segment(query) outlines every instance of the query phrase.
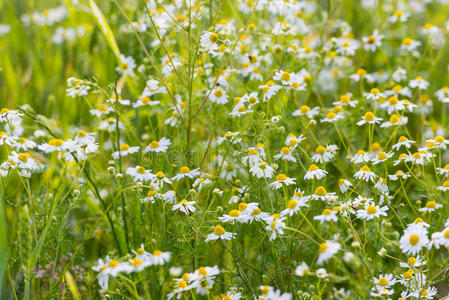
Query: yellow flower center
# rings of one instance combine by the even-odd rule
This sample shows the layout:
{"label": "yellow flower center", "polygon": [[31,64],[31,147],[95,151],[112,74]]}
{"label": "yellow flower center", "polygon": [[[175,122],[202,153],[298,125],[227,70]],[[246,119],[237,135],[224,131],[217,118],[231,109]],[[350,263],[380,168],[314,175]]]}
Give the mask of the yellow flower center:
{"label": "yellow flower center", "polygon": [[141,265],[142,265],[142,261],[140,259],[136,258],[134,258],[131,263],[132,266],[135,267]]}
{"label": "yellow flower center", "polygon": [[[214,229],[214,234],[217,235],[221,235],[225,233],[226,232],[224,228],[220,225],[217,225]],[[207,275],[207,272],[206,273]]]}
{"label": "yellow flower center", "polygon": [[214,95],[217,97],[222,97],[223,96],[223,92],[219,89],[217,89],[216,91],[215,89]]}
{"label": "yellow flower center", "polygon": [[410,234],[409,241],[412,246],[416,246],[414,245],[418,244],[419,240],[419,236],[415,234],[411,235]]}
{"label": "yellow flower center", "polygon": [[323,253],[328,247],[328,245],[325,241],[325,243],[320,244],[319,248],[318,252],[319,250],[319,253]]}
{"label": "yellow flower center", "polygon": [[278,176],[277,174],[276,181],[283,181],[287,179],[287,176],[283,174],[279,174]]}
{"label": "yellow flower center", "polygon": [[388,281],[386,278],[380,278],[378,282],[379,285],[382,286],[387,286],[389,282]]}
{"label": "yellow flower center", "polygon": [[287,205],[288,208],[291,209],[295,208],[298,203],[298,201],[292,199],[292,200],[289,201]]}
{"label": "yellow flower center", "polygon": [[180,172],[178,173],[182,174],[185,174],[190,172],[190,171],[189,167],[185,166],[184,166],[180,168]]}
{"label": "yellow flower center", "polygon": [[138,248],[137,250],[137,254],[139,255],[143,255],[145,252],[142,248]]}
{"label": "yellow flower center", "polygon": [[130,145],[129,145],[125,143],[125,144],[120,145],[119,150],[121,151],[125,151],[129,149],[130,147]]}
{"label": "yellow flower center", "polygon": [[255,149],[251,149],[248,151],[248,155],[257,155],[258,153],[259,152]]}
{"label": "yellow flower center", "polygon": [[238,217],[240,216],[240,212],[237,210],[234,209],[230,211],[229,216],[234,217]]}
{"label": "yellow flower center", "polygon": [[136,168],[136,172],[140,174],[144,174],[146,171],[146,169],[144,167],[140,166]]}
{"label": "yellow flower center", "polygon": [[247,207],[248,206],[247,203],[241,202],[243,203],[240,203],[238,207],[239,211],[244,211]]}
{"label": "yellow flower center", "polygon": [[210,42],[215,43],[218,41],[218,35],[215,33],[211,33],[209,38],[210,40]]}
{"label": "yellow flower center", "polygon": [[23,153],[18,155],[18,159],[21,160],[21,161],[26,163],[28,160],[28,156],[29,158],[28,154]]}
{"label": "yellow flower center", "polygon": [[116,260],[111,260],[108,265],[108,267],[112,267],[111,268],[115,267],[119,265],[119,262]]}
{"label": "yellow flower center", "polygon": [[148,97],[142,97],[141,100],[142,103],[147,104],[150,102],[150,98]]}
{"label": "yellow flower center", "polygon": [[281,75],[281,79],[284,81],[289,81],[290,79],[290,74],[287,72],[283,72]]}
{"label": "yellow flower center", "polygon": [[183,280],[179,280],[181,281],[178,281],[177,286],[178,288],[183,289],[187,287],[187,283]]}
{"label": "yellow flower center", "polygon": [[367,172],[371,172],[370,168],[369,167],[365,165],[366,166],[364,166],[359,170],[362,171]]}
{"label": "yellow flower center", "polygon": [[376,206],[369,206],[366,211],[368,215],[374,214],[378,211],[377,210]]}
{"label": "yellow flower center", "polygon": [[435,208],[436,206],[436,202],[434,201],[428,201],[426,204],[426,208]]}
{"label": "yellow flower center", "polygon": [[160,145],[158,141],[152,141],[150,145],[150,148],[154,149],[159,147]]}
{"label": "yellow flower center", "polygon": [[326,190],[323,186],[320,186],[315,190],[315,194],[321,196],[325,196],[327,195],[327,191]]}
{"label": "yellow flower center", "polygon": [[322,215],[330,215],[332,212],[332,210],[328,209],[324,209],[322,213]]}
{"label": "yellow flower center", "polygon": [[56,147],[58,147],[62,145],[64,141],[61,139],[52,139],[47,143],[50,145]]}
{"label": "yellow flower center", "polygon": [[155,256],[160,256],[162,253],[163,252],[159,250],[155,250],[155,252],[154,250],[152,254]]}
{"label": "yellow flower center", "polygon": [[407,263],[410,267],[411,266],[415,265],[417,261],[416,258],[412,257],[409,257],[407,261]]}
{"label": "yellow flower center", "polygon": [[387,158],[387,154],[384,152],[380,152],[377,157],[379,161],[380,160],[383,160]]}
{"label": "yellow flower center", "polygon": [[312,164],[309,168],[308,170],[310,171],[314,171],[320,169],[314,164]]}
{"label": "yellow flower center", "polygon": [[447,231],[443,231],[445,232],[443,234],[444,238],[449,239],[449,230],[445,230]]}
{"label": "yellow flower center", "polygon": [[374,121],[375,117],[373,113],[371,112],[367,112],[366,114],[365,112],[364,119],[365,121],[370,122]]}

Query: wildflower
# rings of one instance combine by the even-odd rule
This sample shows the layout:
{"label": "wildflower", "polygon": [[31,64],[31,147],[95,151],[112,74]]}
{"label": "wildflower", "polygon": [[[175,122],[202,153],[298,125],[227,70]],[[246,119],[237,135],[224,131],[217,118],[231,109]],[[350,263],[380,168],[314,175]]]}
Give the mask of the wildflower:
{"label": "wildflower", "polygon": [[354,156],[350,157],[351,162],[358,164],[365,163],[365,162],[369,162],[371,159],[371,155],[363,150],[358,150]]}
{"label": "wildflower", "polygon": [[423,247],[426,247],[429,242],[427,235],[427,231],[424,227],[420,227],[414,226],[415,227],[404,229],[404,233],[399,242],[399,245],[403,253],[414,255],[419,253]]}
{"label": "wildflower", "polygon": [[274,156],[274,159],[279,160],[279,159],[294,162],[296,162],[296,158],[292,155],[290,148],[286,147],[282,147],[280,153]]}
{"label": "wildflower", "polygon": [[205,242],[209,242],[210,241],[219,239],[226,240],[230,240],[234,238],[238,234],[234,233],[228,232],[220,225],[216,225],[218,226],[215,226],[213,233],[208,234],[206,239]]}
{"label": "wildflower", "polygon": [[378,32],[377,28],[373,33],[373,34],[367,37],[363,37],[362,40],[364,49],[367,51],[375,52],[377,48],[381,46],[382,44],[383,35],[378,33]]}
{"label": "wildflower", "polygon": [[337,210],[325,209],[324,209],[321,214],[321,215],[314,216],[313,219],[316,220],[320,221],[320,224],[324,224],[322,223],[327,222],[331,221],[336,222],[338,221],[337,212],[338,212]]}
{"label": "wildflower", "polygon": [[392,286],[396,283],[396,281],[393,274],[380,274],[377,278],[375,276],[373,279],[373,283],[377,286],[375,287],[379,289],[388,288]]}
{"label": "wildflower", "polygon": [[211,51],[216,50],[218,49],[218,45],[217,43],[219,39],[219,38],[218,34],[211,32],[206,32],[203,32],[200,38],[200,44],[205,50],[206,51]]}
{"label": "wildflower", "polygon": [[418,41],[416,41],[409,37],[407,37],[402,40],[401,49],[406,51],[411,52],[413,51],[421,45],[422,44]]}
{"label": "wildflower", "polygon": [[449,190],[449,181],[447,180],[448,181],[444,181],[442,185],[437,187],[437,190],[439,190],[444,192],[448,190]]}
{"label": "wildflower", "polygon": [[287,177],[287,176],[283,174],[279,174],[276,178],[276,181],[273,182],[268,185],[269,187],[273,189],[277,189],[281,188],[283,184],[288,185],[294,184],[295,183],[295,179]]}
{"label": "wildflower", "polygon": [[260,163],[255,165],[250,168],[250,171],[252,175],[258,178],[263,178],[261,177],[267,178],[271,178],[274,174],[275,171],[273,167],[269,166],[265,161],[261,161]]}
{"label": "wildflower", "polygon": [[134,181],[138,182],[140,181],[147,182],[151,181],[154,177],[154,173],[153,175],[150,170],[145,169],[143,166],[137,166],[134,168],[130,167],[126,169],[126,174],[130,175],[133,179]]}
{"label": "wildflower", "polygon": [[171,141],[168,139],[164,137],[162,137],[159,141],[153,140],[143,151],[144,153],[153,152],[159,153],[164,152],[166,152],[168,148],[171,144]]}
{"label": "wildflower", "polygon": [[227,95],[221,88],[217,87],[213,89],[210,94],[209,99],[212,103],[222,104],[226,104],[228,101],[228,97]]}
{"label": "wildflower", "polygon": [[92,109],[89,111],[91,115],[94,115],[98,117],[109,114],[109,113],[114,111],[112,107],[109,107],[105,105],[98,105],[96,109]]}
{"label": "wildflower", "polygon": [[136,68],[136,64],[134,59],[131,55],[127,57],[122,54],[120,56],[120,64],[117,68],[116,66],[116,71],[120,73],[124,76],[134,76],[134,69]]}
{"label": "wildflower", "polygon": [[378,177],[375,173],[371,171],[369,167],[365,165],[356,173],[354,174],[354,178],[366,181],[367,182],[374,182],[374,179]]}
{"label": "wildflower", "polygon": [[387,211],[390,209],[386,206],[380,207],[373,204],[367,202],[364,209],[361,209],[357,210],[357,217],[361,219],[368,220],[382,216],[387,216],[386,210]]}
{"label": "wildflower", "polygon": [[183,199],[177,204],[173,205],[172,210],[178,210],[182,212],[187,215],[196,211],[195,204],[197,203],[194,201],[189,201],[185,199]]}
{"label": "wildflower", "polygon": [[396,114],[392,114],[394,115],[391,115],[389,121],[387,121],[381,124],[382,129],[383,128],[387,128],[393,126],[399,126],[407,124],[408,118],[406,117],[400,116]]}
{"label": "wildflower", "polygon": [[411,177],[411,175],[403,172],[402,170],[397,170],[394,175],[388,175],[389,179],[393,181],[400,179],[404,180],[410,177]]}
{"label": "wildflower", "polygon": [[304,140],[305,140],[305,138],[302,134],[298,136],[296,136],[292,133],[289,133],[285,141],[285,145],[291,148],[291,150],[295,149],[295,148],[298,144]]}
{"label": "wildflower", "polygon": [[318,250],[319,254],[318,256],[317,265],[321,265],[323,263],[327,261],[332,257],[341,249],[341,245],[337,242],[326,240],[325,242],[321,243]]}
{"label": "wildflower", "polygon": [[6,123],[12,125],[10,126],[14,126],[22,122],[22,120],[23,114],[18,112],[17,110],[11,110],[6,108],[2,108],[0,111],[0,123]]}
{"label": "wildflower", "polygon": [[322,268],[320,268],[316,270],[316,275],[317,277],[322,279],[323,278],[327,278],[328,276],[326,269]]}
{"label": "wildflower", "polygon": [[336,145],[330,144],[332,145],[327,145],[326,147],[320,146],[317,147],[314,155],[312,155],[311,159],[313,162],[320,163],[328,162],[335,157],[336,151],[337,153],[338,148]]}
{"label": "wildflower", "polygon": [[310,107],[306,105],[302,105],[298,110],[295,110],[292,114],[292,116],[305,116],[310,119],[312,119],[317,115],[319,114],[319,110],[320,108],[318,106],[311,108]]}
{"label": "wildflower", "polygon": [[362,119],[362,120],[357,122],[356,124],[359,126],[361,126],[365,124],[365,123],[372,124],[380,123],[380,122],[384,119],[375,117],[373,113],[371,112],[367,112]]}
{"label": "wildflower", "polygon": [[369,93],[364,94],[364,97],[369,100],[374,101],[379,100],[381,98],[385,98],[385,94],[381,93],[379,89],[377,88],[372,88]]}
{"label": "wildflower", "polygon": [[196,179],[193,184],[192,187],[197,188],[198,191],[201,191],[204,186],[207,185],[211,184],[212,182],[211,180],[206,178],[200,177]]}
{"label": "wildflower", "polygon": [[[22,150],[27,151],[33,149],[37,147],[37,145],[35,142],[24,137],[20,137],[16,142],[14,145],[14,146],[18,151]],[[1,132],[0,134],[1,136]]]}
{"label": "wildflower", "polygon": [[81,81],[75,78],[71,77],[67,79],[67,84],[68,88],[66,90],[67,96],[74,98],[78,96],[86,96],[91,88],[89,85],[81,83]]}
{"label": "wildflower", "polygon": [[184,178],[188,178],[192,179],[201,175],[200,174],[199,168],[191,170],[190,169],[190,168],[186,166],[182,166],[184,167],[181,167],[179,173],[172,178],[171,180],[176,181],[178,181]]}
{"label": "wildflower", "polygon": [[373,165],[375,165],[386,161],[393,156],[394,153],[392,152],[388,152],[388,153],[381,151],[372,159]]}
{"label": "wildflower", "polygon": [[319,180],[323,178],[327,175],[327,171],[320,169],[314,164],[312,164],[309,168],[304,177],[304,179],[309,180],[313,179],[317,179]]}
{"label": "wildflower", "polygon": [[412,88],[417,88],[421,90],[427,89],[428,85],[429,87],[429,82],[423,79],[423,78],[419,76],[409,82],[409,86]]}
{"label": "wildflower", "polygon": [[281,212],[281,216],[287,216],[285,215],[292,216],[297,213],[300,209],[302,207],[307,206],[307,204],[301,202],[294,199],[290,199],[287,204],[287,208]]}
{"label": "wildflower", "polygon": [[226,141],[228,141],[232,144],[236,144],[241,142],[241,138],[238,138],[239,132],[226,132],[223,137],[218,138],[217,143],[219,145]]}
{"label": "wildflower", "polygon": [[236,220],[237,222],[246,223],[248,220],[248,216],[245,214],[241,214],[239,210],[234,209],[230,211],[229,214],[226,214],[221,217],[217,218],[222,222],[230,222],[232,225]]}
{"label": "wildflower", "polygon": [[137,153],[138,152],[140,148],[139,146],[135,146],[131,147],[131,146],[125,143],[119,146],[119,150],[112,153],[112,157],[115,159],[119,159],[119,157],[125,157],[131,154]]}
{"label": "wildflower", "polygon": [[10,145],[10,146],[15,144],[17,140],[17,137],[12,136],[10,137],[6,132],[2,131],[0,133],[0,145]]}
{"label": "wildflower", "polygon": [[267,226],[264,228],[272,233],[271,234],[269,240],[271,241],[277,238],[277,235],[283,235],[286,224],[283,222],[285,218],[275,214],[270,217],[270,218],[266,220]]}
{"label": "wildflower", "polygon": [[309,271],[309,267],[308,266],[305,262],[301,262],[295,269],[295,275],[302,277]]}
{"label": "wildflower", "polygon": [[349,94],[345,94],[347,95],[341,95],[338,101],[333,102],[333,105],[344,107],[345,106],[354,107],[357,105],[358,101],[354,100],[351,100],[351,95]]}
{"label": "wildflower", "polygon": [[408,137],[402,136],[398,139],[398,142],[392,146],[393,149],[397,151],[398,150],[403,146],[408,149],[412,146],[411,145],[415,143],[415,141],[412,141],[407,138]]}
{"label": "wildflower", "polygon": [[71,145],[70,141],[65,141],[61,139],[54,139],[56,138],[49,140],[48,143],[44,144],[38,145],[38,149],[44,152],[45,153],[50,153],[63,151],[67,150],[70,145]]}

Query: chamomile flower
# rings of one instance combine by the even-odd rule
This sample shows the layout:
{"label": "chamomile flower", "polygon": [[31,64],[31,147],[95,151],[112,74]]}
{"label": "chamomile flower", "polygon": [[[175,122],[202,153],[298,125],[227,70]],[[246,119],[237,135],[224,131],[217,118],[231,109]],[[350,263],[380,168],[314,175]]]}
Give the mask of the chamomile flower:
{"label": "chamomile flower", "polygon": [[332,145],[326,145],[326,147],[321,146],[321,145],[316,148],[315,150],[315,154],[312,155],[311,160],[314,162],[319,163],[323,163],[328,162],[335,157],[336,152],[337,154],[338,146],[336,145],[330,144]]}
{"label": "chamomile flower", "polygon": [[81,83],[81,81],[76,79],[76,78],[71,77],[67,79],[67,86],[68,86],[66,90],[67,96],[74,98],[78,96],[80,97],[88,95],[88,93],[91,88],[89,85]]}
{"label": "chamomile flower", "polygon": [[411,52],[417,49],[421,44],[421,42],[411,39],[413,38],[407,37],[402,40],[402,41],[400,49],[404,51],[406,51]]}
{"label": "chamomile flower", "polygon": [[361,120],[356,123],[359,126],[361,126],[367,123],[370,124],[375,124],[379,123],[384,119],[376,117],[375,116],[372,112],[366,112],[364,116]]}
{"label": "chamomile flower", "polygon": [[315,220],[321,221],[320,222],[320,224],[324,224],[322,223],[327,222],[333,221],[331,222],[336,222],[338,221],[337,212],[339,211],[335,210],[332,210],[327,208],[322,211],[321,215],[317,215],[312,218]]}
{"label": "chamomile flower", "polygon": [[374,166],[375,165],[386,161],[391,158],[394,154],[393,152],[384,152],[382,151],[380,152],[372,158],[372,162]]}
{"label": "chamomile flower", "polygon": [[356,164],[360,164],[368,162],[371,160],[371,155],[363,150],[359,150],[351,157],[350,158],[351,162]]}
{"label": "chamomile flower", "polygon": [[410,88],[416,88],[420,90],[428,89],[426,88],[429,86],[429,82],[423,79],[423,78],[419,76],[412,80],[410,80],[409,84]]}
{"label": "chamomile flower", "polygon": [[218,218],[220,221],[225,223],[228,222],[232,224],[236,223],[234,222],[246,223],[248,220],[248,218],[246,214],[240,212],[240,210],[234,209],[230,211],[229,214],[226,214],[221,217]]}
{"label": "chamomile flower", "polygon": [[171,179],[174,181],[178,181],[184,178],[188,178],[192,179],[200,176],[200,173],[199,168],[198,168],[191,170],[190,169],[190,168],[186,166],[182,166],[179,171],[180,172]]}
{"label": "chamomile flower", "polygon": [[357,217],[364,220],[370,220],[374,218],[378,218],[381,216],[387,216],[386,210],[387,211],[390,209],[386,206],[381,207],[367,202],[365,205],[364,209],[361,209],[357,210]]}
{"label": "chamomile flower", "polygon": [[271,189],[280,189],[283,185],[284,184],[288,186],[289,185],[295,184],[295,179],[288,177],[284,174],[280,173],[282,174],[280,174],[276,176],[276,180],[268,185]]}
{"label": "chamomile flower", "polygon": [[0,133],[0,145],[7,145],[12,146],[10,145],[15,145],[18,138],[14,136],[9,136],[6,132],[2,131]]}
{"label": "chamomile flower", "polygon": [[440,176],[445,176],[446,178],[449,174],[449,164],[447,164],[442,168],[437,168],[437,172],[438,171]]}
{"label": "chamomile flower", "polygon": [[292,216],[298,212],[302,206],[307,206],[307,204],[301,202],[293,199],[290,199],[287,204],[287,208],[280,213],[281,216]]}
{"label": "chamomile flower", "polygon": [[399,136],[398,142],[392,146],[392,149],[396,150],[396,151],[400,149],[401,147],[405,147],[406,149],[410,149],[412,145],[413,144],[417,142],[410,140],[406,137],[405,136],[401,136],[400,138]]}
{"label": "chamomile flower", "polygon": [[341,177],[338,181],[338,185],[341,193],[345,193],[352,185],[352,184],[349,180],[342,178]]}
{"label": "chamomile flower", "polygon": [[340,243],[328,240],[326,240],[326,241],[320,244],[318,251],[319,253],[317,261],[317,265],[320,265],[332,258],[341,248],[341,247]]}
{"label": "chamomile flower", "polygon": [[364,97],[369,100],[374,101],[376,101],[380,99],[381,98],[385,98],[385,94],[381,93],[379,89],[377,88],[372,88],[369,93],[364,94]]}
{"label": "chamomile flower", "polygon": [[381,124],[382,129],[383,128],[386,128],[394,126],[401,126],[407,124],[409,118],[395,114],[392,114],[389,119],[389,121],[387,121]]}
{"label": "chamomile flower", "polygon": [[183,199],[178,203],[174,205],[173,205],[172,209],[173,211],[178,210],[182,212],[187,215],[192,213],[196,211],[195,204],[197,203],[194,201],[189,201],[185,199]]}
{"label": "chamomile flower", "polygon": [[233,132],[227,131],[223,136],[218,138],[217,141],[218,146],[226,141],[228,141],[232,144],[237,144],[241,142],[242,141],[241,138],[238,137],[240,133],[241,132]]}
{"label": "chamomile flower", "polygon": [[427,234],[427,229],[424,227],[413,226],[415,227],[405,229],[403,234],[399,241],[399,246],[403,253],[408,254],[415,255],[419,253],[422,249],[422,248],[426,247],[429,241]]}
{"label": "chamomile flower", "polygon": [[38,145],[38,149],[44,152],[44,153],[48,153],[59,152],[67,150],[71,144],[71,142],[60,139],[52,138],[54,139],[50,139],[47,143]]}
{"label": "chamomile flower", "polygon": [[217,33],[205,31],[205,32],[202,33],[200,39],[200,44],[205,50],[206,51],[211,51],[216,50],[218,49],[218,45],[217,43],[219,39],[219,37]]}
{"label": "chamomile flower", "polygon": [[132,147],[128,144],[124,143],[119,146],[119,150],[112,153],[112,157],[115,159],[117,159],[120,157],[125,157],[131,154],[137,153],[139,151],[140,147],[138,146],[132,146]]}
{"label": "chamomile flower", "polygon": [[131,167],[127,168],[126,173],[127,174],[132,177],[135,182],[147,182],[151,181],[154,177],[154,174],[150,172],[152,171],[146,169],[142,166],[136,166],[135,168]]}
{"label": "chamomile flower", "polygon": [[250,171],[252,175],[258,178],[262,178],[262,177],[266,178],[270,178],[273,177],[275,170],[274,168],[269,165],[264,161],[259,162],[261,163],[256,164],[250,168]]}
{"label": "chamomile flower", "polygon": [[193,187],[197,189],[199,191],[201,191],[203,187],[211,184],[213,182],[210,179],[201,177],[198,177],[194,182],[192,186]]}
{"label": "chamomile flower", "polygon": [[16,110],[11,110],[7,108],[2,108],[0,111],[0,123],[5,123],[14,126],[21,123],[22,121],[22,117],[25,115],[21,113],[20,113]]}
{"label": "chamomile flower", "polygon": [[445,192],[449,190],[449,181],[447,180],[448,181],[444,181],[442,185],[437,187],[437,190]]}
{"label": "chamomile flower", "polygon": [[134,69],[136,68],[136,64],[134,59],[131,55],[127,57],[122,54],[120,56],[120,65],[116,67],[116,71],[120,73],[124,76],[134,76]]}
{"label": "chamomile flower", "polygon": [[403,172],[402,170],[398,170],[392,175],[388,175],[388,178],[393,181],[396,181],[400,179],[404,180],[411,177],[411,175]]}
{"label": "chamomile flower", "polygon": [[275,214],[266,220],[267,225],[265,228],[266,230],[271,232],[270,236],[269,241],[276,239],[278,235],[283,235],[286,224],[284,223],[285,217],[282,217],[278,215]]}
{"label": "chamomile flower", "polygon": [[213,233],[208,234],[206,239],[205,242],[209,242],[209,241],[221,239],[222,240],[229,240],[234,239],[237,234],[235,233],[228,232],[220,225],[216,225],[218,226],[215,226]]}
{"label": "chamomile flower", "polygon": [[426,202],[425,207],[418,209],[418,211],[425,212],[429,212],[429,213],[434,211],[442,207],[442,205],[432,200]]}
{"label": "chamomile flower", "polygon": [[365,37],[362,38],[363,46],[363,48],[367,51],[375,52],[377,48],[381,46],[382,44],[382,40],[384,36],[384,35],[378,33],[378,32],[377,28],[373,33],[372,35]]}
{"label": "chamomile flower", "polygon": [[347,94],[345,95],[341,95],[338,101],[333,102],[333,105],[344,107],[345,106],[351,107],[355,107],[357,105],[358,101],[354,100],[351,100],[351,96],[353,95]]}
{"label": "chamomile flower", "polygon": [[396,279],[395,279],[393,274],[381,274],[377,277],[374,277],[372,280],[377,289],[382,289],[391,287],[396,283]]}
{"label": "chamomile flower", "polygon": [[321,169],[317,166],[314,164],[312,164],[309,168],[304,177],[304,179],[308,180],[317,179],[319,180],[323,178],[327,175],[327,171]]}
{"label": "chamomile flower", "polygon": [[277,160],[284,160],[294,162],[296,162],[296,158],[293,156],[291,151],[290,148],[286,147],[282,147],[280,153],[274,156],[274,159]]}
{"label": "chamomile flower", "polygon": [[144,153],[153,152],[157,153],[166,152],[171,144],[171,143],[170,139],[163,137],[159,140],[160,141],[154,140],[143,150]]}
{"label": "chamomile flower", "polygon": [[105,105],[98,105],[96,109],[92,109],[89,111],[91,115],[96,115],[94,116],[100,117],[109,114],[109,113],[114,111],[114,109]]}
{"label": "chamomile flower", "polygon": [[372,172],[368,166],[364,165],[359,171],[354,174],[354,178],[368,182],[374,182],[374,178],[375,179],[379,176]]}
{"label": "chamomile flower", "polygon": [[211,92],[209,98],[209,99],[212,103],[221,104],[226,104],[228,101],[228,97],[226,93],[219,87],[215,87]]}

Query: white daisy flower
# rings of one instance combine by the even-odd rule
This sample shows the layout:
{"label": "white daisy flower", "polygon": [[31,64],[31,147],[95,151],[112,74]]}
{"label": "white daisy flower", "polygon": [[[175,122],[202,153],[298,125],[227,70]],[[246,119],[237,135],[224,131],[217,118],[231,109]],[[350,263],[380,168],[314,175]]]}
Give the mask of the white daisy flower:
{"label": "white daisy flower", "polygon": [[426,247],[429,242],[427,235],[427,229],[424,227],[413,226],[415,227],[405,229],[403,235],[399,241],[399,245],[403,253],[414,255],[418,254],[422,249],[422,248]]}
{"label": "white daisy flower", "polygon": [[166,152],[171,143],[170,139],[163,137],[159,140],[160,141],[155,140],[150,143],[143,151],[144,153],[153,152],[159,153],[164,152]]}
{"label": "white daisy flower", "polygon": [[304,177],[305,181],[306,180],[318,179],[319,180],[323,178],[327,175],[327,171],[321,169],[317,166],[314,164],[312,164],[309,168]]}
{"label": "white daisy flower", "polygon": [[267,186],[273,189],[280,189],[283,185],[284,184],[288,186],[289,185],[295,184],[295,179],[288,177],[284,174],[280,174],[276,176],[276,181],[272,182]]}
{"label": "white daisy flower", "polygon": [[322,215],[317,215],[312,218],[315,220],[321,221],[320,222],[320,224],[324,224],[322,223],[327,222],[333,221],[331,222],[336,222],[338,221],[337,210],[325,209],[324,209],[321,214]]}
{"label": "white daisy flower", "polygon": [[387,211],[389,210],[388,206],[379,207],[379,206],[367,202],[365,205],[364,209],[358,209],[357,212],[357,217],[364,220],[370,220],[374,218],[378,218],[381,216],[387,216],[386,210]]}
{"label": "white daisy flower", "polygon": [[154,177],[154,173],[153,175],[150,170],[145,169],[143,166],[137,166],[134,168],[131,167],[127,168],[126,173],[127,174],[131,176],[135,182],[147,182],[151,181]]}
{"label": "white daisy flower", "polygon": [[173,205],[172,209],[173,211],[178,210],[182,212],[187,215],[196,211],[195,204],[197,203],[194,201],[189,201],[185,199],[183,199],[177,204]]}
{"label": "white daisy flower", "polygon": [[318,251],[319,253],[317,261],[317,265],[320,265],[327,261],[331,258],[341,249],[341,245],[337,242],[326,240],[325,242],[320,244]]}
{"label": "white daisy flower", "polygon": [[180,169],[179,173],[172,178],[173,181],[178,181],[184,178],[188,178],[192,179],[200,176],[200,173],[199,168],[198,168],[191,170],[190,169],[190,168],[186,166],[182,166]]}
{"label": "white daisy flower", "polygon": [[367,182],[374,182],[374,179],[378,177],[375,173],[371,171],[369,167],[365,165],[357,172],[354,174],[354,178],[366,181]]}
{"label": "white daisy flower", "polygon": [[220,225],[216,225],[218,226],[215,226],[213,233],[208,234],[206,239],[205,242],[209,242],[209,241],[221,239],[222,240],[229,240],[234,239],[237,234],[235,233],[228,232]]}

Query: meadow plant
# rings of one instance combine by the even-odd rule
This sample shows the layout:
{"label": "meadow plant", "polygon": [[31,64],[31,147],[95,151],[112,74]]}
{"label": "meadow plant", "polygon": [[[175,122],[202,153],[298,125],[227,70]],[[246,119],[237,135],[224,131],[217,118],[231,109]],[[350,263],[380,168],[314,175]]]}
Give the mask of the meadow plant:
{"label": "meadow plant", "polygon": [[285,299],[441,299],[449,294],[449,106],[449,0],[87,0],[43,1],[0,1],[0,299]]}

